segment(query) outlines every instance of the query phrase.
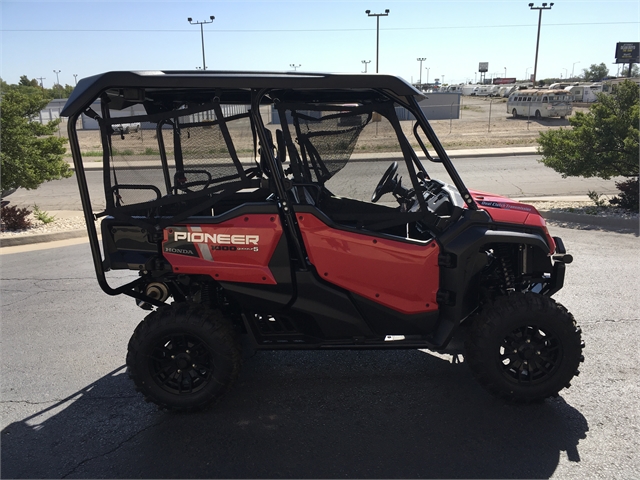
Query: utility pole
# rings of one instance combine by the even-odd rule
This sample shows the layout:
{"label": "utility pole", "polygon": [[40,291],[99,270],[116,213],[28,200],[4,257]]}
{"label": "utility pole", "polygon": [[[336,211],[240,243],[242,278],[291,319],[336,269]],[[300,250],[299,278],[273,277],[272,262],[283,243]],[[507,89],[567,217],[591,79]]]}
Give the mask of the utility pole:
{"label": "utility pole", "polygon": [[370,61],[362,60],[362,64],[363,63],[365,67],[363,68],[365,68],[364,72],[361,73],[367,73],[367,65],[372,62]]}
{"label": "utility pole", "polygon": [[381,16],[388,16],[390,10],[386,9],[384,14],[371,14],[369,9],[364,12],[370,17],[376,17],[377,24],[376,31],[377,29],[376,42],[376,73],[380,72],[379,71],[379,20]]}
{"label": "utility pole", "polygon": [[422,62],[426,60],[428,58],[424,57],[419,57],[421,58],[417,58],[417,60],[420,64],[420,69],[419,84],[422,85]]}
{"label": "utility pole", "polygon": [[572,71],[571,78],[574,78],[574,69],[576,64],[580,63],[580,61],[576,61],[578,62],[574,62],[572,67]]}
{"label": "utility pole", "polygon": [[40,80],[40,85],[43,90],[44,90],[43,81],[43,80],[47,78],[45,77],[39,77],[36,79]]}
{"label": "utility pole", "polygon": [[76,87],[77,85],[77,78],[78,74],[73,74],[75,83]]}
{"label": "utility pole", "polygon": [[203,31],[203,25],[206,24],[212,23],[215,18],[214,16],[210,16],[210,21],[196,21],[194,22],[190,16],[187,20],[190,24],[195,25],[200,25],[201,35],[202,52],[203,64],[203,70],[207,69],[206,65],[205,56],[205,51]]}
{"label": "utility pole", "polygon": [[538,26],[537,35],[536,49],[534,66],[533,81],[533,86],[535,87],[537,76],[537,67],[539,44],[540,35],[542,12],[544,10],[550,10],[554,3],[550,3],[549,7],[546,3],[542,3],[542,7],[534,7],[533,2],[528,5],[532,10],[538,10],[539,12]]}
{"label": "utility pole", "polygon": [[427,74],[426,83],[428,86],[429,82],[429,75],[430,67],[425,67],[426,71],[427,69]]}

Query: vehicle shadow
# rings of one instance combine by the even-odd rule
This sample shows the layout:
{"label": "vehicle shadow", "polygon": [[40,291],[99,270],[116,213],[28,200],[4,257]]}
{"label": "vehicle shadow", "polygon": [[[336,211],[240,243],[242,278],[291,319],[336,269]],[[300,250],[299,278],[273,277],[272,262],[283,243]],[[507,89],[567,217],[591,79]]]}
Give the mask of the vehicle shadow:
{"label": "vehicle shadow", "polygon": [[67,398],[3,429],[2,434],[2,478],[264,478],[550,478],[564,452],[570,461],[580,462],[577,445],[589,429],[584,416],[560,398],[533,405],[510,405],[492,398],[474,382],[466,365],[450,362],[416,350],[406,351],[262,352],[247,360],[237,386],[218,404],[205,412],[179,415],[160,411],[137,396],[122,367]]}

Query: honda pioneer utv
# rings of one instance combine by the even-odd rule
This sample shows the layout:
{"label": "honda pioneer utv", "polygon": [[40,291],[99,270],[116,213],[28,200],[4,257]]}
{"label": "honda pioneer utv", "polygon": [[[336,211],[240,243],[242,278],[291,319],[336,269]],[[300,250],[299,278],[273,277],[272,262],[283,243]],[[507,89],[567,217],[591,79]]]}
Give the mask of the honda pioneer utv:
{"label": "honda pioneer utv", "polygon": [[[186,71],[109,72],[79,81],[61,115],[69,117],[68,131],[98,282],[107,294],[132,296],[143,309],[152,310],[133,332],[126,361],[130,378],[145,398],[171,410],[199,410],[219,399],[239,375],[243,349],[426,349],[458,353],[464,341],[464,356],[479,382],[496,396],[518,402],[531,402],[555,395],[570,382],[583,358],[581,333],[570,313],[550,297],[564,286],[565,266],[572,261],[559,237],[551,237],[536,208],[496,195],[469,190],[461,180],[418,103],[425,97],[402,79],[385,75]],[[100,137],[104,198],[97,201],[90,196],[83,160],[90,136]],[[99,236],[94,220],[101,219]],[[121,125],[140,126],[126,131]]]}

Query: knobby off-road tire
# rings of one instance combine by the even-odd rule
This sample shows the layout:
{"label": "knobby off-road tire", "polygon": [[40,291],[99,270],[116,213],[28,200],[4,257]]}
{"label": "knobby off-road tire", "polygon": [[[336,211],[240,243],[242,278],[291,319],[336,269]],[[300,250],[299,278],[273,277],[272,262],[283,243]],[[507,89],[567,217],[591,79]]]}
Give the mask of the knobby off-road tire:
{"label": "knobby off-road tire", "polygon": [[515,293],[498,299],[483,308],[482,312],[473,320],[465,342],[466,359],[478,382],[496,396],[515,402],[532,402],[556,395],[562,389],[570,386],[570,380],[579,373],[578,366],[583,361],[581,332],[573,317],[564,307],[548,297],[531,293]]}
{"label": "knobby off-road tire", "polygon": [[169,410],[192,411],[203,409],[220,399],[237,379],[241,364],[241,349],[232,325],[219,311],[209,309],[201,305],[185,303],[162,307],[151,313],[139,324],[129,342],[127,360],[128,372],[138,391],[144,395],[145,399]]}

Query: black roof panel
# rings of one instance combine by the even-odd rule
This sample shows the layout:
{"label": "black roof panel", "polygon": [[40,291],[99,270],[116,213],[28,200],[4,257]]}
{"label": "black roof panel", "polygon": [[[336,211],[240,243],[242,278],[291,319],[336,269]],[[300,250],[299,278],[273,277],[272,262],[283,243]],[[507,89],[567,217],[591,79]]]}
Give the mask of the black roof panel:
{"label": "black roof panel", "polygon": [[61,113],[64,116],[71,116],[84,110],[105,90],[116,88],[171,90],[176,89],[221,89],[246,90],[257,89],[310,90],[385,90],[397,96],[422,96],[421,92],[399,77],[383,74],[338,74],[291,72],[210,71],[195,71],[120,71],[108,72],[85,78],[79,81]]}

